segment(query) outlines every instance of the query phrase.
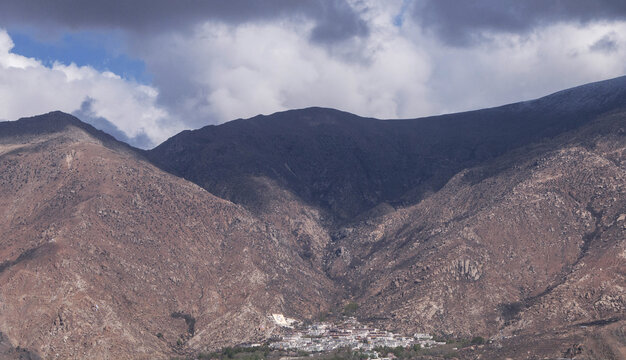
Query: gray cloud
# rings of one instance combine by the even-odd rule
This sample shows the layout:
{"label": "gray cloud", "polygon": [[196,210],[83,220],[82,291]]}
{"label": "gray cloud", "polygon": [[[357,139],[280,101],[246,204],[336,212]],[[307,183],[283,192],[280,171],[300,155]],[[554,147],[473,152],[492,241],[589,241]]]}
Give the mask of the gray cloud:
{"label": "gray cloud", "polygon": [[212,20],[235,24],[251,21],[269,21],[286,17],[293,17],[313,20],[317,24],[312,33],[312,40],[325,43],[338,41],[355,36],[366,36],[368,32],[367,25],[355,10],[343,0],[276,0],[268,1],[246,0],[208,0],[204,1],[190,0],[132,0],[85,1],[67,0],[44,1],[36,0],[22,0],[18,1],[5,1],[0,4],[0,22],[13,25],[29,25],[37,27],[62,25],[74,29],[90,28],[94,27],[115,28],[140,33],[170,31],[174,29],[183,30],[200,22]]}
{"label": "gray cloud", "polygon": [[92,108],[93,104],[96,100],[87,96],[81,104],[80,109],[76,110],[72,114],[81,120],[91,125],[97,129],[104,131],[118,140],[139,148],[147,149],[152,147],[156,144],[149,138],[145,132],[141,132],[133,137],[129,137],[114,124],[105,118],[96,115]]}
{"label": "gray cloud", "polygon": [[416,3],[413,9],[413,16],[424,28],[434,32],[442,39],[449,44],[460,46],[468,45],[481,40],[484,32],[494,32],[525,33],[539,27],[558,22],[572,22],[585,23],[597,20],[614,20],[626,18],[626,0],[530,0],[494,0],[472,1],[442,0],[424,0]]}
{"label": "gray cloud", "polygon": [[316,11],[320,16],[317,27],[313,30],[312,39],[321,43],[331,42],[335,39],[341,39],[350,36],[357,36],[361,37],[369,35],[369,30],[366,23],[360,18],[346,2],[342,1],[322,1],[320,9]]}
{"label": "gray cloud", "polygon": [[604,36],[589,47],[590,51],[609,53],[613,53],[617,51],[619,47],[616,39],[617,35],[614,31]]}

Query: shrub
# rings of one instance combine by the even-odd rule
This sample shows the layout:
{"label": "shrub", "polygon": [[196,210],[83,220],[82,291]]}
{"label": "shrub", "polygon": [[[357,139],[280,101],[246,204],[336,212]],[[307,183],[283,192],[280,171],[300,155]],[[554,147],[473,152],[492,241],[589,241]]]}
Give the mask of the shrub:
{"label": "shrub", "polygon": [[403,354],[405,349],[403,347],[399,346],[394,348],[393,348],[392,352],[395,356],[399,358],[402,357]]}
{"label": "shrub", "polygon": [[343,311],[344,315],[348,316],[354,314],[358,308],[358,304],[354,302],[348,302],[344,307]]}
{"label": "shrub", "polygon": [[231,347],[227,347],[223,349],[222,352],[227,358],[233,358],[236,353],[237,353],[236,349],[234,349]]}

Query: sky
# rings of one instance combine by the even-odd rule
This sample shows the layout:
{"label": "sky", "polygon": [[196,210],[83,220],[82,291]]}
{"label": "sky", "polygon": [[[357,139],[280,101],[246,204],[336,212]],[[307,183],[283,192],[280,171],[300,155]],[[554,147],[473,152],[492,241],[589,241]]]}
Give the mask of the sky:
{"label": "sky", "polygon": [[540,97],[562,89],[626,74],[626,2],[622,0],[475,0],[226,0],[133,0],[83,1],[67,0],[8,0],[0,2],[0,119],[11,120],[57,110],[69,112],[124,141],[143,148],[151,148],[180,131],[283,110],[313,106],[332,107],[363,116],[381,118],[410,118],[489,107]]}

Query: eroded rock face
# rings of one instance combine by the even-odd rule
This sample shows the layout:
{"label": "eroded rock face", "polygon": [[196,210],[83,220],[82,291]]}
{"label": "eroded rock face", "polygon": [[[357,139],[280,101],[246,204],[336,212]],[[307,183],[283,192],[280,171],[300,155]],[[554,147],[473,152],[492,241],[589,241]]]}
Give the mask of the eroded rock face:
{"label": "eroded rock face", "polygon": [[[618,314],[623,292],[623,232],[625,226],[623,189],[624,107],[626,103],[625,77],[560,92],[538,100],[480,111],[414,120],[379,122],[328,109],[311,108],[248,119],[179,134],[147,154],[160,167],[193,181],[208,190],[251,209],[261,209],[264,203],[273,204],[272,211],[257,211],[262,218],[274,213],[295,213],[320,226],[307,226],[317,246],[313,252],[330,278],[346,290],[340,295],[360,303],[359,315],[406,331],[430,331],[460,336],[506,334],[537,331]],[[272,185],[272,193],[290,194],[285,206],[264,196],[265,191],[247,179],[261,178]],[[574,300],[579,292],[598,287],[604,289],[584,300]],[[319,218],[292,211],[299,208],[317,210]],[[312,247],[304,240],[302,254]]]}
{"label": "eroded rock face", "polygon": [[482,273],[482,263],[473,262],[469,259],[460,259],[455,262],[451,265],[450,271],[455,274],[455,280],[459,280],[464,279],[468,280],[475,281],[479,280]]}

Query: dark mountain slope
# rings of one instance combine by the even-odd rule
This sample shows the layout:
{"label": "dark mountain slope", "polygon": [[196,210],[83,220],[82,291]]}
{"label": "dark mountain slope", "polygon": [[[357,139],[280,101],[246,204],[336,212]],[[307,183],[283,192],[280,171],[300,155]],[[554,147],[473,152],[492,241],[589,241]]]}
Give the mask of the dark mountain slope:
{"label": "dark mountain slope", "polygon": [[319,207],[339,219],[347,220],[384,202],[395,204],[412,204],[423,198],[425,194],[438,190],[458,171],[498,156],[518,147],[577,128],[600,114],[626,106],[626,76],[566,90],[540,99],[483,110],[411,120],[379,120],[364,118],[332,109],[314,108],[288,111],[180,133],[147,153],[147,157],[161,168],[192,181],[219,196],[254,207],[260,205],[262,197],[250,181],[250,177],[265,177],[291,192],[311,206]]}

